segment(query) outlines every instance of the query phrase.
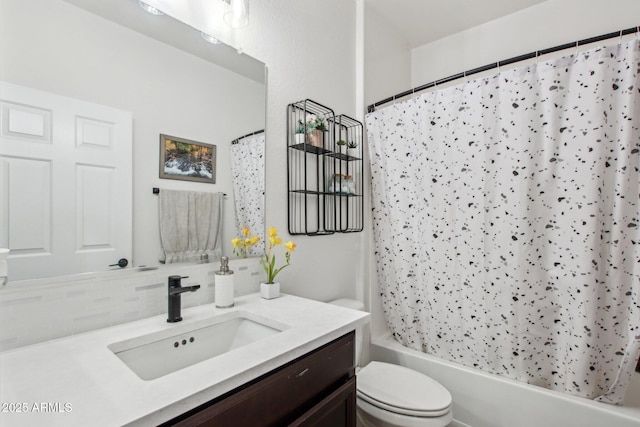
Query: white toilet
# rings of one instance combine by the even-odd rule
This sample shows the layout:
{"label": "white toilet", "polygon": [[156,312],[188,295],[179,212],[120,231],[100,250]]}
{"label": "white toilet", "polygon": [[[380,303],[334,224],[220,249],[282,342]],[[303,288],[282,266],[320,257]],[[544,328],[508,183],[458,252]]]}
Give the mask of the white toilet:
{"label": "white toilet", "polygon": [[[384,362],[373,361],[357,371],[356,385],[357,389],[357,414],[359,425],[366,427],[446,427],[452,420],[452,398],[447,389],[437,382],[424,374],[408,368]],[[365,306],[359,301],[347,299],[340,299],[329,302],[332,304],[363,311]],[[356,333],[356,362],[359,363],[363,337],[362,330],[358,329]]]}

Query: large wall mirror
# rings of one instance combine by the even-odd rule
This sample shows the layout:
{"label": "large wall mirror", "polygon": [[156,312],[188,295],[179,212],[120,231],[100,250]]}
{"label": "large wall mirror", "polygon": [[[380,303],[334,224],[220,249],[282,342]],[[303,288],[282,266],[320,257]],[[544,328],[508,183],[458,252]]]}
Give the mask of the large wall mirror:
{"label": "large wall mirror", "polygon": [[[236,194],[261,180],[262,190],[249,201],[264,204],[264,140],[266,77],[265,65],[227,45],[207,42],[200,32],[168,16],[154,16],[143,10],[137,0],[0,0],[0,72],[3,127],[0,143],[1,208],[0,215],[0,247],[10,246],[12,239],[19,235],[22,240],[9,259],[9,281],[66,275],[113,269],[120,258],[129,258],[129,267],[158,265],[161,255],[157,196],[152,189],[226,193],[223,203],[222,254],[231,255],[230,241],[249,220],[236,217]],[[159,178],[160,134],[216,145],[216,180],[214,184]],[[56,187],[59,171],[53,167],[56,157],[67,158],[66,154],[52,154],[51,141],[67,131],[76,147],[84,143],[82,156],[97,147],[98,156],[82,158],[63,170],[75,184]],[[111,177],[111,166],[100,166],[99,160],[109,161],[109,138],[129,128],[132,155],[122,168],[130,177]],[[76,252],[102,252],[106,257],[96,265],[82,259],[59,260],[47,255],[66,245]],[[60,104],[60,112],[78,104],[87,112],[76,114],[71,130],[61,132],[56,122],[63,114],[48,105],[49,101]],[[123,231],[130,248],[128,253],[121,253],[104,244],[115,231]],[[85,214],[108,225],[92,229],[89,221],[69,223]],[[131,206],[112,201],[114,193],[130,192]],[[250,225],[256,234],[264,235],[264,224],[253,218]],[[118,223],[121,212],[131,212],[129,225]],[[263,148],[254,152],[244,144],[250,140]],[[42,108],[30,101],[43,98]],[[29,102],[16,101],[22,92]],[[241,162],[253,156],[255,161],[246,165]],[[85,201],[93,199],[96,203],[87,208]],[[128,179],[130,183],[123,188],[117,186]]]}

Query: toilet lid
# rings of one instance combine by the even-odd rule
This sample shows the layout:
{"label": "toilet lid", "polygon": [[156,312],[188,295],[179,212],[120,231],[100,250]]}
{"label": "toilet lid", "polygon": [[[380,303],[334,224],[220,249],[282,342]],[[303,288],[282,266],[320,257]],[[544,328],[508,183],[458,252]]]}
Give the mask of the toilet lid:
{"label": "toilet lid", "polygon": [[449,411],[453,399],[447,389],[437,382],[429,377],[416,371],[397,365],[381,362],[373,361],[359,371],[357,375],[357,387],[358,395],[363,399],[374,405],[390,411],[402,414],[418,416],[440,416]]}

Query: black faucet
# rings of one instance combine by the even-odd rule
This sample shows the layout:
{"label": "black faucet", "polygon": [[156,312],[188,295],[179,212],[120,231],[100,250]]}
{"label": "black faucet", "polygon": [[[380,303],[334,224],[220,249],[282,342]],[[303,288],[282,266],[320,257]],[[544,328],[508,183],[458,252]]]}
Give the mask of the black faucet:
{"label": "black faucet", "polygon": [[188,276],[171,275],[168,279],[168,315],[167,322],[174,323],[182,320],[181,313],[181,294],[185,292],[193,292],[200,288],[200,285],[193,285],[185,287],[181,286],[181,278],[187,278]]}

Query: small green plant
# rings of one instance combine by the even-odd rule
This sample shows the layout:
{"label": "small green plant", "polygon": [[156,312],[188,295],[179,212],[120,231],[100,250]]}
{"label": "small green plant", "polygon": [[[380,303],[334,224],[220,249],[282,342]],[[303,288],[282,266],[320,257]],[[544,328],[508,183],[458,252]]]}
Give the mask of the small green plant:
{"label": "small green plant", "polygon": [[300,134],[303,133],[309,133],[315,130],[323,131],[327,131],[326,123],[326,119],[324,117],[320,117],[313,115],[308,115],[306,118],[306,122],[301,121],[303,120],[298,120],[298,124],[296,128],[296,133]]}
{"label": "small green plant", "polygon": [[357,142],[352,140],[348,142],[347,147],[352,149],[357,148],[358,144]]}
{"label": "small green plant", "polygon": [[316,122],[316,126],[315,129],[323,132],[328,130],[326,126],[326,122],[324,118],[322,117],[317,117],[315,121]]}
{"label": "small green plant", "polygon": [[343,140],[340,140],[335,143],[339,146],[343,146],[347,145],[347,142]]}

